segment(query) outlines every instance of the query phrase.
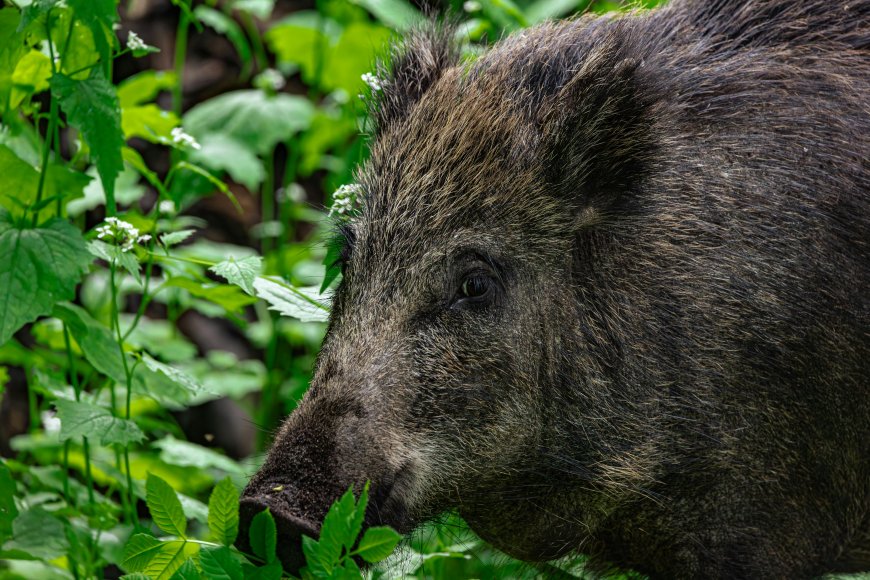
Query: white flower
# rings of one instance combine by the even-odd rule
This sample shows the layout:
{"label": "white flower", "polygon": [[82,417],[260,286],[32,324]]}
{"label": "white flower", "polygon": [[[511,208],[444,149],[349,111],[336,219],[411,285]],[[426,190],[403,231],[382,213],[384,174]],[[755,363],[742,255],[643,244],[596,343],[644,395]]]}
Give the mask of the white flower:
{"label": "white flower", "polygon": [[44,429],[47,434],[55,434],[60,432],[61,426],[61,421],[53,411],[45,411],[41,412],[40,417]]}
{"label": "white flower", "polygon": [[176,207],[174,202],[170,200],[164,200],[159,203],[158,208],[159,213],[163,214],[167,214],[171,215],[176,213]]}
{"label": "white flower", "polygon": [[366,73],[361,75],[361,79],[375,92],[382,90],[383,86],[382,81],[378,77],[371,73]]}
{"label": "white flower", "polygon": [[329,213],[330,217],[334,213],[345,215],[353,210],[357,197],[362,193],[362,187],[358,184],[349,184],[340,186],[333,194],[333,203]]}
{"label": "white flower", "polygon": [[195,139],[195,138],[188,134],[180,127],[175,127],[171,132],[173,143],[183,148],[190,147],[196,150],[202,149],[200,145]]}
{"label": "white flower", "polygon": [[463,10],[469,13],[473,13],[481,10],[481,5],[479,1],[473,0],[467,0],[463,5]]}
{"label": "white flower", "polygon": [[267,68],[258,75],[255,84],[262,87],[268,87],[276,91],[281,90],[286,84],[285,78],[283,76],[278,70],[271,68]]}
{"label": "white flower", "polygon": [[149,48],[147,44],[133,31],[129,31],[127,39],[127,46],[130,50],[135,51],[147,50]]}
{"label": "white flower", "polygon": [[137,228],[131,224],[115,217],[107,217],[104,223],[96,228],[97,238],[105,241],[119,247],[123,253],[131,250],[136,243],[145,243],[151,239],[151,235],[147,235],[140,236]]}

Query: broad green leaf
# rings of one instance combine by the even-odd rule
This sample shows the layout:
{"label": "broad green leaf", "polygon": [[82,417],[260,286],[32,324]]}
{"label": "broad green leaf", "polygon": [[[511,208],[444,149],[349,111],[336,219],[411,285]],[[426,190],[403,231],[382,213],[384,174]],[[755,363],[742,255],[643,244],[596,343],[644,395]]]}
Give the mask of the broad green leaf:
{"label": "broad green leaf", "polygon": [[132,536],[128,541],[125,547],[123,560],[121,564],[124,570],[135,573],[144,571],[152,560],[161,549],[163,542],[149,534],[139,533]]}
{"label": "broad green leaf", "polygon": [[366,482],[355,508],[354,513],[350,520],[349,527],[349,531],[348,535],[351,543],[346,545],[351,548],[356,541],[361,531],[368,503],[368,493],[370,485],[369,482]]}
{"label": "broad green leaf", "polygon": [[73,298],[75,289],[92,260],[79,231],[67,222],[59,219],[53,219],[38,228],[28,228],[20,229],[10,223],[8,214],[0,208],[0,345],[4,344],[23,325],[51,312],[52,307],[59,301]]}
{"label": "broad green leaf", "polygon": [[296,318],[304,322],[316,321],[320,322],[328,320],[329,314],[329,295],[326,299],[322,298],[317,287],[309,287],[297,288],[284,282],[264,277],[257,277],[253,284],[257,296],[269,303],[270,309],[274,310],[285,316]]}
{"label": "broad green leaf", "polygon": [[[0,175],[3,175],[3,181],[0,187],[0,205],[6,208],[12,216],[23,216],[27,209],[35,204],[40,174],[38,170],[19,157],[10,148],[0,144]],[[65,200],[73,199],[81,196],[85,187],[92,179],[87,175],[56,164],[49,164],[42,196],[43,203],[58,199]]]}
{"label": "broad green leaf", "polygon": [[176,81],[176,74],[171,71],[161,71],[147,70],[130,77],[118,84],[117,91],[120,107],[125,108],[145,104],[153,101],[161,91],[167,91],[172,89]]}
{"label": "broad green leaf", "polygon": [[373,563],[381,561],[389,556],[401,540],[401,535],[391,528],[384,526],[370,527],[365,533],[356,550],[355,553],[369,563]]}
{"label": "broad green leaf", "polygon": [[25,36],[23,32],[18,30],[21,22],[21,14],[15,7],[0,8],[0,39],[4,39],[0,43],[0,113],[5,114],[10,103],[10,98],[13,88],[13,75],[21,59],[30,50],[24,42]]}
{"label": "broad green leaf", "polygon": [[165,286],[182,288],[195,297],[204,299],[214,303],[233,313],[241,311],[244,307],[256,302],[256,299],[247,295],[237,287],[221,284],[199,283],[188,278],[174,277],[165,282]]}
{"label": "broad green leaf", "polygon": [[242,90],[227,93],[208,100],[194,107],[184,116],[183,123],[185,130],[201,142],[210,134],[224,134],[245,145],[248,149],[261,155],[267,155],[279,143],[285,142],[295,134],[308,128],[315,109],[309,100],[299,96],[283,94],[270,96],[259,90]]}
{"label": "broad green leaf", "polygon": [[189,559],[172,575],[171,580],[203,580],[203,576],[192,559]]}
{"label": "broad green leaf", "polygon": [[[82,308],[73,304],[57,304],[52,312],[53,316],[65,322],[70,333],[80,347],[87,360],[97,371],[121,384],[126,383],[126,375],[121,353],[117,342],[110,329],[100,323],[92,317]],[[133,360],[126,354],[128,368],[132,368]]]}
{"label": "broad green leaf", "polygon": [[135,253],[131,251],[125,252],[120,247],[108,244],[99,240],[94,240],[87,243],[88,251],[94,256],[110,263],[114,262],[122,267],[126,270],[135,278],[137,282],[141,282],[140,271],[140,266]]}
{"label": "broad green leaf", "polygon": [[265,565],[258,567],[243,564],[243,569],[245,577],[245,580],[280,580],[283,576],[283,570],[280,561],[275,560]]}
{"label": "broad green leaf", "polygon": [[328,557],[323,557],[321,553],[321,547],[319,542],[304,534],[302,540],[303,553],[306,561],[306,565],[302,570],[302,578],[327,578],[331,577],[333,566],[332,559]]}
{"label": "broad green leaf", "polygon": [[75,16],[91,30],[95,45],[103,63],[110,62],[112,46],[114,40],[113,25],[118,19],[118,13],[115,0],[66,0],[68,5],[75,11]]}
{"label": "broad green leaf", "polygon": [[[52,11],[51,30],[51,37],[56,47],[61,47],[65,49],[60,51],[60,72],[78,80],[88,79],[92,70],[100,60],[100,55],[91,30],[82,20],[74,16],[73,11],[68,9]],[[103,71],[106,67],[100,67]],[[58,13],[59,17],[55,17]]]}
{"label": "broad green leaf", "polygon": [[353,2],[365,8],[375,16],[378,21],[398,31],[405,31],[424,20],[423,14],[412,4],[406,0],[350,0]]}
{"label": "broad green leaf", "polygon": [[91,150],[91,155],[95,162],[106,194],[108,208],[112,213],[115,208],[115,180],[123,168],[121,150],[124,145],[124,140],[121,124],[120,108],[114,86],[106,80],[99,67],[95,67],[87,80],[76,80],[61,74],[54,75],[50,80],[53,96],[58,98],[70,124],[80,129]]}
{"label": "broad green leaf", "polygon": [[164,234],[160,237],[161,244],[168,248],[181,243],[188,239],[191,236],[196,233],[196,230],[190,229],[186,229],[178,231]]}
{"label": "broad green leaf", "polygon": [[48,81],[51,75],[51,62],[49,57],[37,50],[30,50],[18,63],[12,76],[12,81],[14,85],[10,99],[10,108],[18,107],[27,96],[46,90],[49,86]]}
{"label": "broad green leaf", "polygon": [[211,580],[243,580],[244,577],[241,564],[227,547],[222,547],[218,548],[207,548],[200,551],[200,563],[203,573]]}
{"label": "broad green leaf", "polygon": [[12,524],[13,530],[12,539],[3,546],[5,550],[20,550],[38,558],[49,560],[59,557],[67,551],[69,544],[62,521],[40,507],[34,507],[19,514]]}
{"label": "broad green leaf", "polygon": [[256,191],[265,177],[265,172],[262,161],[245,144],[226,134],[219,133],[203,135],[201,149],[190,152],[190,159],[205,166],[214,171],[226,171],[233,180],[243,185],[252,191]]}
{"label": "broad green leaf", "polygon": [[[138,573],[126,574],[120,577],[120,580],[152,580],[148,575],[136,572]],[[175,578],[175,576],[172,577]]]}
{"label": "broad green leaf", "polygon": [[248,295],[255,295],[254,281],[260,273],[262,269],[262,258],[258,256],[253,256],[237,260],[232,257],[211,267],[211,271],[243,289]]}
{"label": "broad green leaf", "polygon": [[187,523],[182,506],[175,492],[169,484],[161,478],[149,472],[146,484],[146,502],[154,522],[165,533],[180,537],[185,538]]}
{"label": "broad green leaf", "polygon": [[252,521],[249,530],[249,541],[254,554],[268,563],[276,560],[276,539],[277,533],[274,519],[268,508],[255,516]]}
{"label": "broad green leaf", "polygon": [[114,416],[107,409],[87,402],[58,399],[54,403],[61,421],[61,428],[59,436],[61,441],[83,436],[99,440],[101,445],[119,444],[125,445],[143,440],[145,435],[134,422]]}
{"label": "broad green leaf", "polygon": [[339,24],[313,10],[305,10],[296,12],[280,21],[266,32],[265,39],[268,46],[276,55],[279,62],[299,65],[304,81],[310,85],[315,85],[319,82],[318,75],[326,65],[333,46],[340,36],[342,30]]}
{"label": "broad green leaf", "polygon": [[563,17],[573,12],[581,10],[585,8],[590,4],[590,0],[537,0],[526,8],[525,14],[529,24],[534,24],[547,20]]}
{"label": "broad green leaf", "polygon": [[319,545],[318,553],[320,563],[330,572],[339,562],[344,548],[350,549],[356,538],[351,536],[351,525],[355,515],[356,501],[351,487],[343,494],[341,498],[333,503],[323,520],[318,541]]}
{"label": "broad green leaf", "polygon": [[187,467],[197,467],[203,469],[218,469],[227,473],[243,475],[246,471],[240,464],[212,449],[193,443],[177,439],[170,435],[153,442],[152,446],[160,450],[160,459],[169,464]]}
{"label": "broad green leaf", "polygon": [[208,524],[211,540],[227,546],[232,545],[238,535],[239,521],[239,493],[229,477],[220,481],[213,490],[209,500]]}
{"label": "broad green leaf", "polygon": [[59,3],[60,0],[33,0],[29,5],[25,6],[21,13],[21,20],[18,26],[18,31],[21,32],[28,28],[32,23],[46,14]]}
{"label": "broad green leaf", "polygon": [[183,371],[175,367],[157,361],[147,354],[143,352],[142,359],[148,369],[154,373],[159,373],[165,376],[186,390],[192,396],[203,390],[202,386],[192,377]]}
{"label": "broad green leaf", "polygon": [[172,112],[163,110],[154,104],[139,105],[121,108],[121,122],[124,138],[128,139],[138,137],[156,144],[172,144],[172,130],[178,126],[180,122],[177,116]]}
{"label": "broad green leaf", "polygon": [[195,556],[199,550],[199,545],[185,540],[179,540],[161,541],[145,534],[137,534],[131,538],[125,549],[125,556],[121,566],[126,570],[132,572],[140,572],[148,576],[153,580],[169,580],[183,565],[187,560]]}
{"label": "broad green leaf", "polygon": [[385,27],[364,22],[355,22],[346,27],[333,52],[333,57],[329,59],[328,64],[323,71],[323,84],[329,88],[336,89],[344,89],[349,95],[356,96],[364,87],[362,75],[371,71],[378,56],[384,53],[392,36],[391,31]]}
{"label": "broad green leaf", "polygon": [[13,522],[18,514],[14,499],[14,495],[16,491],[16,484],[9,469],[4,462],[0,462],[0,546],[2,546],[3,542],[11,536],[13,531]]}

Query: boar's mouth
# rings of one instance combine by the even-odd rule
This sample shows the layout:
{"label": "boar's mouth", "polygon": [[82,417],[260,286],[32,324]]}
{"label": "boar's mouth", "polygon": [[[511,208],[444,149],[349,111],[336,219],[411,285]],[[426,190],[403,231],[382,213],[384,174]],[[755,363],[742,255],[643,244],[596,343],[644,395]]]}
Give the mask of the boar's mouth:
{"label": "boar's mouth", "polygon": [[[268,508],[275,521],[277,534],[276,553],[286,572],[297,575],[305,563],[302,547],[302,535],[318,540],[322,521],[333,501],[338,500],[347,487],[336,493],[334,487],[331,494],[320,490],[302,490],[286,484],[273,483],[246,489],[241,499],[239,508],[240,530],[236,545],[242,552],[253,553],[248,532],[255,516]],[[369,492],[369,501],[364,520],[363,531],[371,526],[389,525],[401,533],[407,533],[413,526],[400,493],[396,493],[408,470],[404,466],[394,475],[383,477],[372,483]],[[354,485],[358,496],[363,485]]]}

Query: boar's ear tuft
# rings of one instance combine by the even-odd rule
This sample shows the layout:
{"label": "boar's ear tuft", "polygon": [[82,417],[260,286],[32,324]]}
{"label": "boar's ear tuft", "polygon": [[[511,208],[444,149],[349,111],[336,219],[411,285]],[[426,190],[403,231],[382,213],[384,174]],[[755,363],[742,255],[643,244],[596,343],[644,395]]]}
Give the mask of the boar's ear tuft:
{"label": "boar's ear tuft", "polygon": [[431,20],[418,28],[407,33],[403,41],[394,46],[386,61],[378,65],[378,76],[380,80],[380,89],[372,92],[370,117],[375,120],[375,133],[383,132],[388,126],[405,117],[410,109],[441,76],[443,72],[459,62],[460,52],[458,44],[454,39],[455,26],[447,22]]}
{"label": "boar's ear tuft", "polygon": [[638,183],[655,152],[655,138],[653,128],[654,87],[650,87],[641,60],[627,56],[626,47],[612,38],[592,49],[568,81],[544,106],[539,117],[548,181],[565,195],[581,210],[614,211],[623,194]]}

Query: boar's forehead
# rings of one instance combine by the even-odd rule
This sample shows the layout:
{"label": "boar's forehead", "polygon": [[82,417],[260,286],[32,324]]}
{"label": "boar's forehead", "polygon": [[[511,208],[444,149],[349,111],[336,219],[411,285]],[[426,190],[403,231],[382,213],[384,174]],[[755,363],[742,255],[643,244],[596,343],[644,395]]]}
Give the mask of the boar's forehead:
{"label": "boar's forehead", "polygon": [[371,159],[359,172],[364,194],[362,211],[353,224],[355,237],[354,252],[380,261],[389,256],[408,262],[431,250],[432,244],[455,240],[457,232],[480,232],[483,237],[500,237],[509,242],[511,235],[522,236],[526,245],[537,231],[543,235],[555,229],[551,218],[560,219],[561,206],[546,190],[535,151],[539,137],[538,130],[518,108],[513,95],[504,89],[498,78],[484,77],[472,80],[459,69],[451,69],[414,106],[407,118],[379,136],[373,145]]}

